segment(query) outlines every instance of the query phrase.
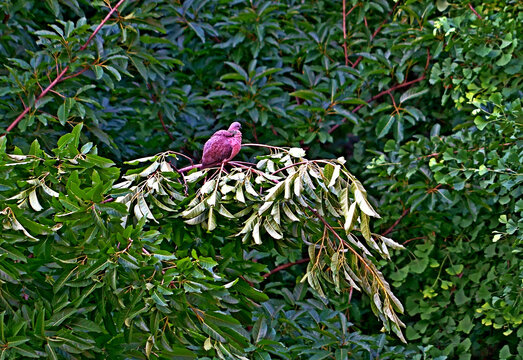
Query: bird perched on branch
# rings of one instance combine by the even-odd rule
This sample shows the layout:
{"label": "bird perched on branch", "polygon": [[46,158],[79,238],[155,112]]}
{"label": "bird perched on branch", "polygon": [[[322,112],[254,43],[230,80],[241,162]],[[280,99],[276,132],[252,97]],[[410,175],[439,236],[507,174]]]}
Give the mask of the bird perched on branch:
{"label": "bird perched on branch", "polygon": [[209,140],[205,143],[201,163],[203,168],[219,165],[227,162],[233,159],[237,155],[241,148],[242,136],[240,130],[242,125],[238,122],[233,122],[230,126],[228,130],[220,130],[214,133]]}

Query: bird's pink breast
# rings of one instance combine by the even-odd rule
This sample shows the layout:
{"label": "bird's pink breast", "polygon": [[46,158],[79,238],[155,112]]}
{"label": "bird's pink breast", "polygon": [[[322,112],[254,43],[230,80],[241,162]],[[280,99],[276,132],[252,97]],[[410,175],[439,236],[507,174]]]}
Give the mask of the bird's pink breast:
{"label": "bird's pink breast", "polygon": [[242,136],[240,132],[238,130],[234,136],[235,137],[230,138],[229,142],[232,147],[232,150],[231,155],[229,159],[231,159],[235,157],[239,152],[241,148]]}

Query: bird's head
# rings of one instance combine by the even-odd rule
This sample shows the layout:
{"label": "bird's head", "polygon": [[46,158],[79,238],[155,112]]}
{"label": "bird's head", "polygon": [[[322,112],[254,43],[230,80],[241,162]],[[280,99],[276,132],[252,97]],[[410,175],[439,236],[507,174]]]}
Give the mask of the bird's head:
{"label": "bird's head", "polygon": [[230,126],[228,130],[229,131],[239,131],[241,128],[241,124],[238,122],[233,122]]}

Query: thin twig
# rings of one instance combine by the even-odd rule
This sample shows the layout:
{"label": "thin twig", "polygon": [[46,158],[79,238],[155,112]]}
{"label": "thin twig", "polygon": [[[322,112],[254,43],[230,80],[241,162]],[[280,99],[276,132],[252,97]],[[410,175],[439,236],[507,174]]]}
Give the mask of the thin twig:
{"label": "thin twig", "polygon": [[339,242],[344,244],[349,251],[354,254],[367,270],[368,271],[373,274],[373,275],[378,281],[379,285],[383,286],[376,272],[376,270],[372,269],[361,255],[345,240],[341,238],[341,237],[335,230],[316,210],[309,206],[308,208],[327,228]]}
{"label": "thin twig", "polygon": [[193,169],[197,168],[201,168],[202,166],[202,164],[196,164],[194,165],[189,166],[179,169],[178,168],[178,172],[182,173],[183,172],[187,172]]}
{"label": "thin twig", "polygon": [[[161,123],[162,127],[164,131],[173,142],[176,141],[174,137],[168,129],[164,121],[162,113],[160,109],[157,113],[157,115]],[[156,95],[155,90],[157,89],[153,89],[153,88],[149,82],[146,87],[153,92],[151,95],[151,99],[155,104],[158,103],[158,98]],[[192,160],[191,163],[192,165]]]}
{"label": "thin twig", "polygon": [[68,79],[76,77],[80,75],[86,71],[90,69],[90,66],[87,66],[73,74],[66,76],[65,76],[60,80],[63,81],[64,81]]}
{"label": "thin twig", "polygon": [[253,172],[261,176],[266,177],[264,178],[275,183],[276,184],[280,183],[279,182],[278,180],[269,178],[266,176],[269,175],[251,166],[247,166],[240,163],[242,162],[232,161],[230,161],[229,164],[234,165],[232,166],[243,168]]}
{"label": "thin twig", "polygon": [[193,159],[190,157],[182,153],[174,151],[170,151],[167,153],[171,153],[176,155],[179,156],[183,157],[190,161],[191,165],[195,164],[194,163]]}
{"label": "thin twig", "polygon": [[424,239],[426,239],[426,236],[419,236],[421,237],[417,237],[409,239],[403,242],[402,245],[406,245],[408,243],[412,241]]}
{"label": "thin twig", "polygon": [[480,19],[482,19],[481,15],[478,14],[478,13],[472,5],[471,3],[468,3],[469,8],[470,8],[475,15]]}
{"label": "thin twig", "polygon": [[79,50],[81,51],[85,50],[92,39],[101,29],[103,26],[109,19],[112,15],[125,0],[120,0],[109,12],[107,15],[98,26],[91,35],[86,42]]}
{"label": "thin twig", "polygon": [[[69,70],[69,66],[66,66],[62,71],[48,87],[36,98],[35,103],[35,104],[47,94],[61,79],[65,73]],[[26,107],[22,113],[11,123],[2,136],[4,136],[14,128],[25,116],[31,109],[31,107]]]}
{"label": "thin twig", "polygon": [[252,166],[256,166],[256,164],[254,163],[242,161],[236,160],[234,161],[233,161],[228,162],[232,164],[235,163],[242,164]]}
{"label": "thin twig", "polygon": [[380,235],[385,236],[387,235],[394,230],[395,227],[399,224],[403,217],[404,217],[409,213],[410,209],[411,208],[406,208],[400,216],[393,224],[390,228],[388,228],[385,232]]}
{"label": "thin twig", "polygon": [[345,61],[345,65],[348,66],[348,56],[346,38],[347,40],[346,23],[346,0],[343,0],[342,5],[342,17],[343,25],[342,23],[343,37],[343,44]]}
{"label": "thin twig", "polygon": [[[376,100],[377,99],[398,89],[409,86],[413,84],[421,81],[425,79],[426,77],[424,73],[422,76],[414,80],[398,84],[387,90],[385,90],[367,100],[367,104]],[[341,126],[341,124],[337,124],[330,128],[328,132],[329,134],[336,130],[337,128]],[[361,104],[354,108],[354,109],[350,112],[355,113],[365,106],[365,105]]]}
{"label": "thin twig", "polygon": [[304,258],[294,262],[283,264],[275,268],[268,273],[261,275],[265,278],[267,278],[273,274],[280,271],[295,265],[303,263],[310,261],[310,258]]}
{"label": "thin twig", "polygon": [[158,111],[158,116],[164,130],[171,140],[172,141],[174,142],[175,140],[174,136],[172,135],[166,126],[165,122],[164,124],[163,116],[161,112],[162,111]]}
{"label": "thin twig", "polygon": [[273,172],[271,175],[274,175],[280,172],[290,168],[292,167],[299,166],[304,164],[308,164],[309,163],[308,159],[307,161],[300,162],[291,164],[284,167]]}

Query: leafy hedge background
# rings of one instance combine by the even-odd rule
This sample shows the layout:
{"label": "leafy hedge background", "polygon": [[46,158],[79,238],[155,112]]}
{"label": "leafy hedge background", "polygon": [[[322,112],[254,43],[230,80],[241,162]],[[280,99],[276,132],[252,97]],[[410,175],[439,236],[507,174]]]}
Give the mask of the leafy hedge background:
{"label": "leafy hedge background", "polygon": [[[522,222],[522,49],[523,6],[517,1],[278,1],[124,1],[49,0],[36,2],[0,0],[0,128],[8,131],[5,151],[16,156],[2,155],[0,209],[4,227],[14,226],[9,208],[33,234],[48,235],[45,218],[53,218],[59,203],[44,203],[47,209],[35,215],[35,202],[19,210],[10,199],[27,187],[27,178],[56,168],[54,162],[42,163],[39,168],[9,166],[18,156],[52,154],[60,159],[76,159],[78,154],[93,155],[64,172],[62,193],[102,206],[103,220],[89,214],[90,222],[72,217],[62,222],[71,228],[60,238],[49,237],[30,246],[7,231],[0,239],[0,347],[2,358],[50,356],[58,358],[106,357],[117,358],[165,358],[199,356],[232,358],[228,343],[235,337],[248,358],[369,358],[507,359],[523,356],[522,303],[523,265],[521,260]],[[381,216],[372,230],[405,246],[407,250],[395,251],[392,260],[373,258],[405,307],[406,343],[380,333],[382,325],[372,313],[373,299],[351,290],[329,293],[327,304],[301,280],[307,265],[296,264],[263,278],[267,270],[308,257],[307,250],[299,246],[285,250],[248,244],[232,246],[200,229],[182,233],[138,222],[132,227],[114,231],[127,210],[102,203],[111,186],[133,165],[123,162],[172,149],[199,161],[203,142],[215,131],[238,119],[243,124],[244,142],[305,148],[309,159],[346,157],[346,167],[365,184],[370,201]],[[199,300],[206,311],[217,313],[210,322],[230,337],[208,330],[205,336],[186,323],[189,335],[166,331],[171,324],[162,313],[139,307],[149,289],[140,276],[151,273],[130,261],[124,269],[91,266],[79,275],[74,264],[129,238],[139,238],[175,255],[183,277],[196,278],[218,293]],[[99,297],[101,282],[87,286],[81,282],[102,270],[119,294],[110,299]],[[68,320],[70,310],[87,298],[100,312],[99,318]],[[213,275],[233,281],[241,273],[250,280],[231,294],[214,282]],[[114,310],[119,304],[134,318],[143,311],[149,321],[128,322]],[[233,319],[217,310],[224,300],[243,315]],[[245,147],[239,157],[251,161],[267,152]],[[217,255],[218,246],[235,263],[232,274]],[[98,228],[112,229],[103,243],[91,242]],[[89,43],[89,38],[112,8],[117,8]],[[180,219],[171,220],[170,229],[185,228]],[[77,123],[83,123],[82,132],[70,133]],[[77,278],[60,291],[73,272]],[[190,164],[179,156],[175,166]],[[186,287],[185,295],[198,291]],[[41,94],[54,81],[51,91]]]}

